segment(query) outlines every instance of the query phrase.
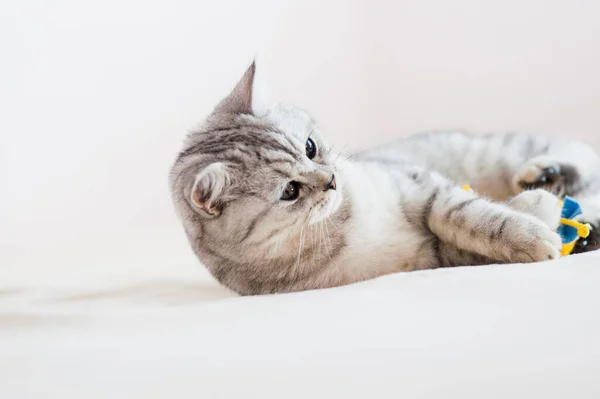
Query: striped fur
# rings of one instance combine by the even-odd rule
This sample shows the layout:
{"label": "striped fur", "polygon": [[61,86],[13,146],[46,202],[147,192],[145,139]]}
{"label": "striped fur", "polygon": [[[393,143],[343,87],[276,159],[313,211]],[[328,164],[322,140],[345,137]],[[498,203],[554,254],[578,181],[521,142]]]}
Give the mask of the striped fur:
{"label": "striped fur", "polygon": [[[295,291],[337,286],[396,272],[442,267],[496,263],[541,261],[559,257],[560,239],[555,232],[560,212],[559,200],[547,191],[575,196],[584,205],[586,221],[598,225],[600,214],[600,179],[597,171],[600,163],[592,150],[578,142],[554,142],[539,136],[523,134],[495,135],[473,135],[459,132],[423,134],[346,157],[333,154],[314,122],[305,112],[292,108],[274,107],[263,113],[255,112],[252,95],[255,68],[253,64],[228,97],[223,100],[198,131],[189,136],[171,171],[171,184],[173,199],[194,252],[217,280],[234,291],[246,295]],[[291,181],[299,182],[301,189],[299,198],[290,202],[279,200],[284,188]],[[304,145],[309,137],[316,143],[318,151],[314,159],[308,159]],[[466,182],[483,196],[476,196],[459,188]],[[327,184],[335,174],[338,188],[327,190]],[[540,187],[548,190],[521,191]]]}

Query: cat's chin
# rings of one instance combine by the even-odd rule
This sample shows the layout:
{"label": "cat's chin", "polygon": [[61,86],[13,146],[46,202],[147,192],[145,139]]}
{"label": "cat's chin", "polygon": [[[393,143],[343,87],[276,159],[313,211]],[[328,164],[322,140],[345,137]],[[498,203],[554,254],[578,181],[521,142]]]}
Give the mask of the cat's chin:
{"label": "cat's chin", "polygon": [[329,197],[322,203],[318,205],[318,208],[311,218],[309,225],[313,225],[318,223],[326,219],[336,213],[340,206],[342,202],[342,194],[341,189],[337,191],[331,191]]}

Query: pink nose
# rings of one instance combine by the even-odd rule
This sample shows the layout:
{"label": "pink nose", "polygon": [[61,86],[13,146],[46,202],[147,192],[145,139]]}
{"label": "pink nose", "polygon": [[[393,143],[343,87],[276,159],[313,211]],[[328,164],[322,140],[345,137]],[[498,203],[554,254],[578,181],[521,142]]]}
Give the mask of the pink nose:
{"label": "pink nose", "polygon": [[333,173],[331,179],[327,184],[324,191],[332,190],[336,190],[336,183],[335,176]]}

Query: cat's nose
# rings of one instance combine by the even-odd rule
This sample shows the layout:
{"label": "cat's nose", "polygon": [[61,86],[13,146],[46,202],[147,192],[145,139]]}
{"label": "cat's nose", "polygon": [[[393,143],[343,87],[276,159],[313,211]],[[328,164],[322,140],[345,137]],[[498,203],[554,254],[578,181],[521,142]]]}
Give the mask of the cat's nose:
{"label": "cat's nose", "polygon": [[332,176],[330,180],[326,185],[324,191],[332,190],[336,190],[336,181],[335,176],[333,173]]}

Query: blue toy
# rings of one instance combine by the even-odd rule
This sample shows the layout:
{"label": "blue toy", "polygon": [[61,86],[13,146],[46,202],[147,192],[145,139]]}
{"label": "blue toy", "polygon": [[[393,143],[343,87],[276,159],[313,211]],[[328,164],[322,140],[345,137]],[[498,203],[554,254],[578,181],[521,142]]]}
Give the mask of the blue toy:
{"label": "blue toy", "polygon": [[562,251],[561,252],[563,256],[569,255],[572,252],[575,245],[579,238],[586,238],[590,235],[591,225],[578,222],[572,219],[582,214],[582,212],[580,204],[572,198],[568,196],[566,196],[563,202],[560,222],[561,224],[558,231],[563,243]]}

